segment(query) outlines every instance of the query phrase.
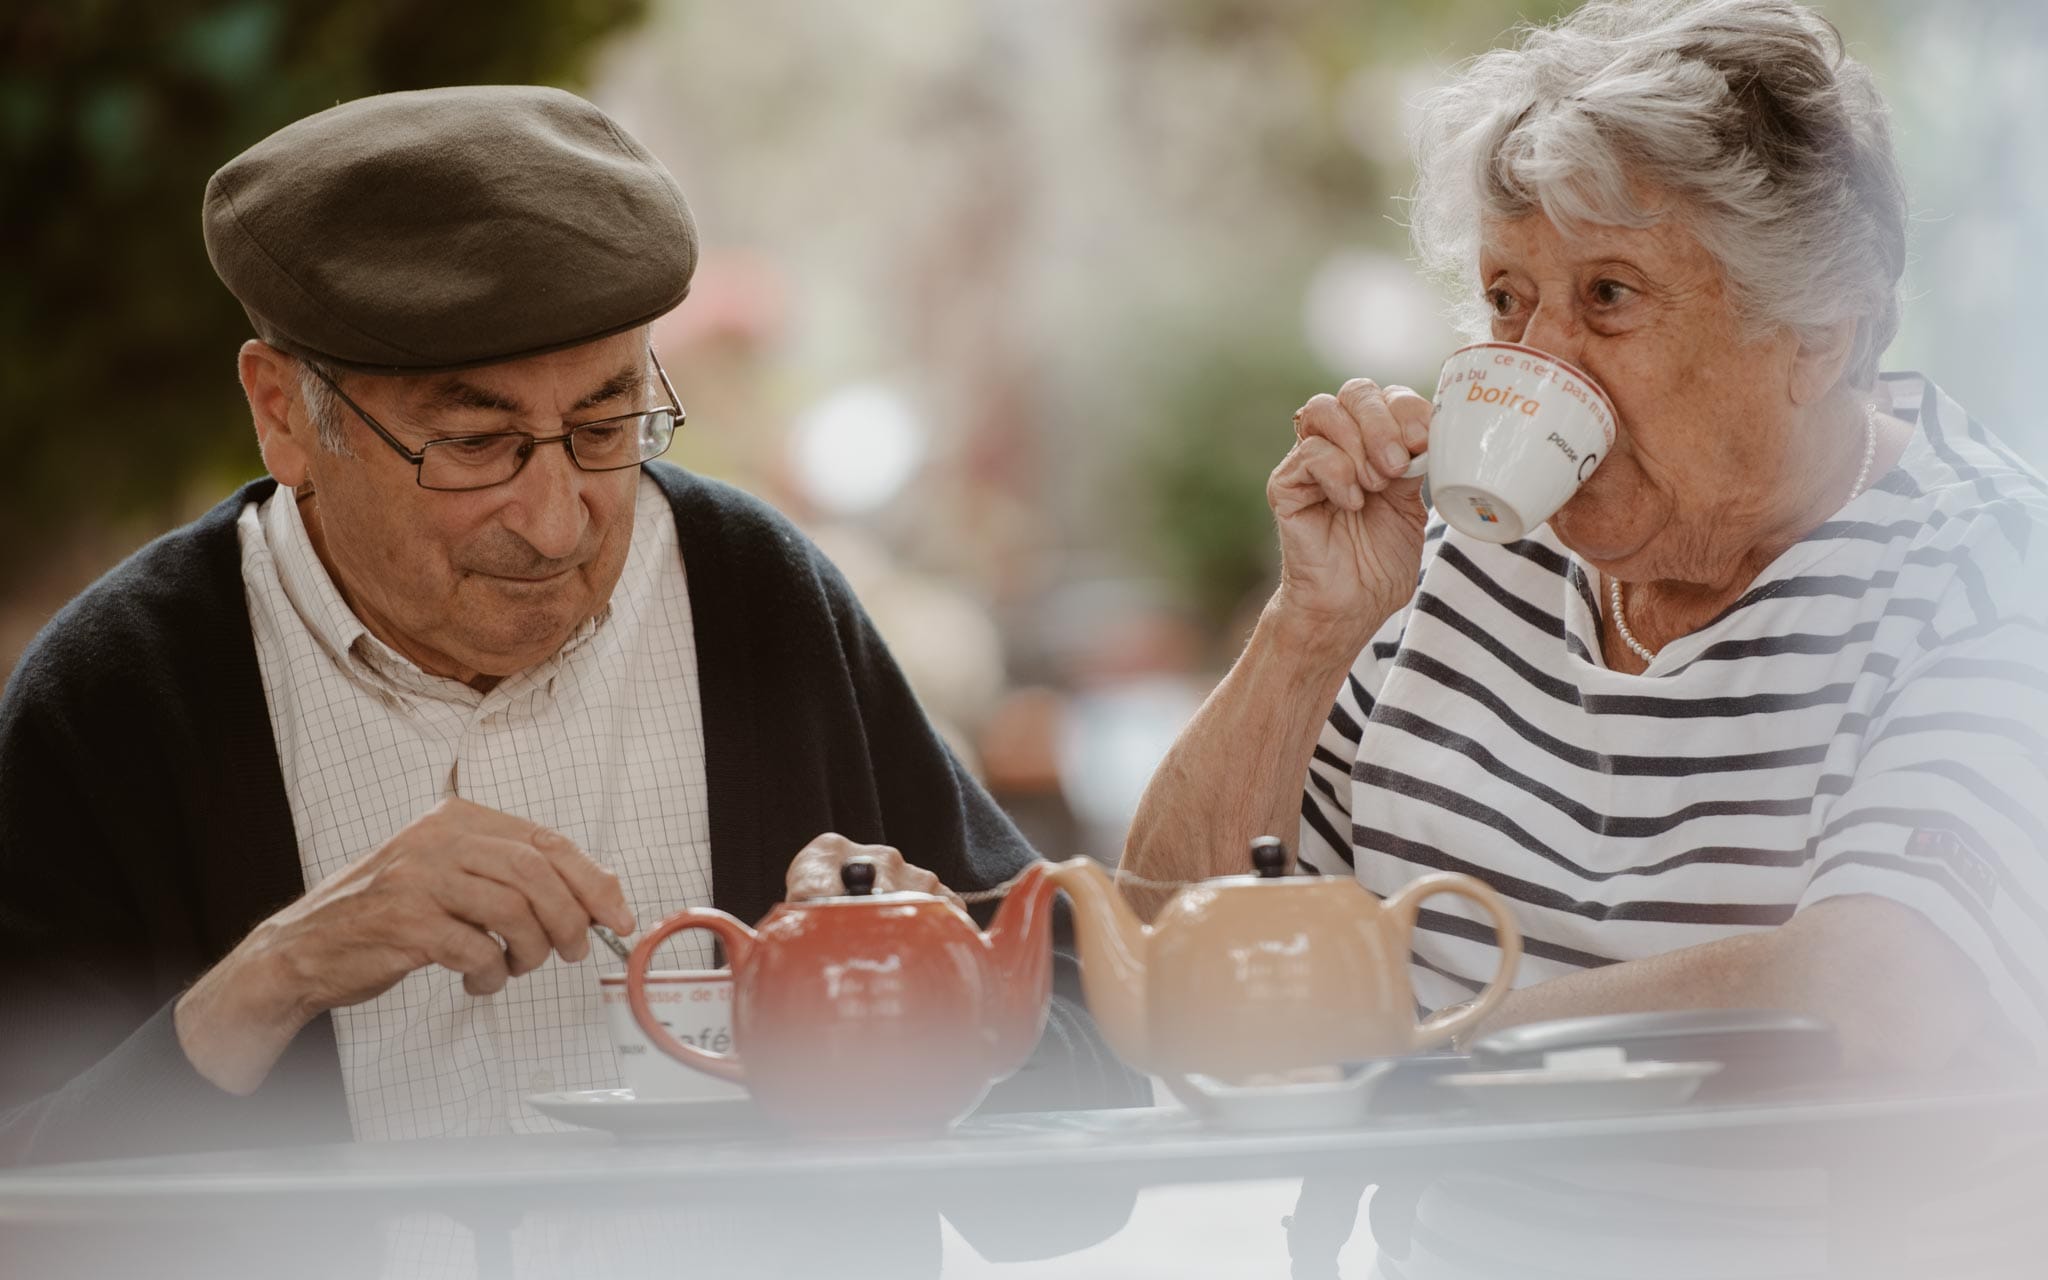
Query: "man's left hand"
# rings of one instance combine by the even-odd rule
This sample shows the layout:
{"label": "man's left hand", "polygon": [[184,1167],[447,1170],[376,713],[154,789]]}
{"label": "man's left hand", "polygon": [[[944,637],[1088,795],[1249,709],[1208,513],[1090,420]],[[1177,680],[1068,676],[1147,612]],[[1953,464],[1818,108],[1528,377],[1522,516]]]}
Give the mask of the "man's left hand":
{"label": "man's left hand", "polygon": [[825,833],[812,840],[793,860],[786,874],[786,899],[793,902],[846,895],[840,872],[846,862],[854,858],[871,859],[876,869],[875,894],[909,890],[943,897],[964,908],[965,903],[931,872],[906,862],[899,850],[889,846],[859,844],[837,833]]}

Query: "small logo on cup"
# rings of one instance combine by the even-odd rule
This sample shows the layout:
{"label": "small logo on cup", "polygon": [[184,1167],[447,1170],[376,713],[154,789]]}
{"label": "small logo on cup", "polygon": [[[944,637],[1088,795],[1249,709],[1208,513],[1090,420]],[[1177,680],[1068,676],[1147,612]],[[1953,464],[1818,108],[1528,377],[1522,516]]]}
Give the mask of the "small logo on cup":
{"label": "small logo on cup", "polygon": [[1469,501],[1474,511],[1483,522],[1496,524],[1500,522],[1500,517],[1487,501],[1477,498],[1473,498]]}

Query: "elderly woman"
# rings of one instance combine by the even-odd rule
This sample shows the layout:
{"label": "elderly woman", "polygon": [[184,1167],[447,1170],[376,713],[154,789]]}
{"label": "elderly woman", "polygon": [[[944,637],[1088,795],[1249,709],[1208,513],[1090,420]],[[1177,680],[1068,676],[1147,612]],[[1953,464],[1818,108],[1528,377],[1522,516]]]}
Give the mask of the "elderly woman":
{"label": "elderly woman", "polygon": [[[1172,881],[1241,870],[1248,836],[1298,833],[1301,864],[1388,892],[1425,871],[1465,871],[1509,899],[1527,939],[1516,987],[1487,1026],[1604,1012],[1753,1005],[1809,1012],[1834,1024],[1849,1062],[1867,1070],[1931,1070],[1967,1056],[2030,1056],[2048,1021],[2048,675],[2043,483],[1924,376],[1877,371],[1898,323],[1907,209],[1879,94],[1824,19],[1786,0],[1599,3],[1472,62],[1424,103],[1413,227],[1424,264],[1460,278],[1479,334],[1552,352],[1596,377],[1618,408],[1618,439],[1595,473],[1544,529],[1504,547],[1446,532],[1402,470],[1425,445],[1431,404],[1412,390],[1356,378],[1296,414],[1296,443],[1270,477],[1284,570],[1246,650],[1176,745],[1146,794],[1123,863],[1139,876]],[[1495,971],[1494,935],[1463,899],[1439,898],[1422,915],[1411,953],[1416,997],[1431,1008],[1467,1000]]]}

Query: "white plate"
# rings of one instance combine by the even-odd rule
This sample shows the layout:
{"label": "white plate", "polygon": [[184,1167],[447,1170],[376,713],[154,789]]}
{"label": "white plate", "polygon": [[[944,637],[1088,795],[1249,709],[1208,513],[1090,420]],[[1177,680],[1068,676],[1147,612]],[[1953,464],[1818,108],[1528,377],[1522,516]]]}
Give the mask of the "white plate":
{"label": "white plate", "polygon": [[1366,1119],[1368,1103],[1378,1080],[1394,1066],[1391,1059],[1370,1063],[1348,1078],[1330,1082],[1259,1085],[1231,1085],[1200,1074],[1167,1081],[1175,1094],[1202,1122],[1222,1129],[1257,1131],[1336,1128],[1357,1125]]}
{"label": "white plate", "polygon": [[762,1129],[766,1122],[751,1098],[665,1099],[638,1099],[630,1088],[541,1093],[529,1096],[525,1101],[543,1114],[566,1123],[609,1132],[623,1138],[634,1139],[753,1132]]}
{"label": "white plate", "polygon": [[1459,1090],[1470,1101],[1498,1114],[1535,1119],[1657,1109],[1682,1105],[1692,1098],[1704,1080],[1721,1069],[1720,1062],[1620,1062],[1608,1064],[1579,1064],[1499,1071],[1462,1072],[1438,1077],[1438,1085]]}

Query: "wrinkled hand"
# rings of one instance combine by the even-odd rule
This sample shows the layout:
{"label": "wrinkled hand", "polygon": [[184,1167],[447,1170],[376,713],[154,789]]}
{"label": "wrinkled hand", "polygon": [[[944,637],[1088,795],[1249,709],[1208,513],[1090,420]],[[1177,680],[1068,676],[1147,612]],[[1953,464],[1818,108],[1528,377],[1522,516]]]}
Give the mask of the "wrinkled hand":
{"label": "wrinkled hand", "polygon": [[564,837],[526,820],[451,798],[399,832],[383,847],[338,872],[272,920],[274,946],[290,951],[311,1006],[324,1009],[356,1004],[379,995],[414,970],[435,963],[464,975],[464,989],[474,996],[498,992],[509,979],[541,967],[553,951],[574,962],[586,955],[593,920],[629,935],[635,926],[617,879]]}
{"label": "wrinkled hand", "polygon": [[1266,495],[1278,522],[1283,565],[1279,598],[1285,607],[1369,633],[1410,599],[1420,565],[1426,513],[1421,501],[1421,479],[1400,479],[1412,456],[1426,449],[1432,407],[1427,400],[1404,386],[1381,387],[1367,379],[1351,379],[1334,395],[1316,395],[1295,414],[1296,444],[1270,476]]}
{"label": "wrinkled hand", "polygon": [[545,963],[552,952],[574,962],[588,954],[588,929],[594,920],[627,935],[636,928],[617,879],[558,833],[460,799],[448,799],[402,830],[385,845],[339,871],[263,923],[180,998],[175,1015],[180,1042],[200,1072],[230,1091],[245,1092],[259,1083],[298,1029],[318,1013],[371,1000],[417,969],[436,963],[461,974],[470,995],[488,995]]}
{"label": "wrinkled hand", "polygon": [[792,861],[786,874],[786,899],[792,902],[842,895],[846,893],[839,871],[850,858],[862,857],[872,860],[876,868],[875,893],[911,891],[941,896],[964,908],[964,903],[954,891],[944,885],[933,873],[908,863],[897,849],[886,845],[861,845],[837,833],[825,833],[812,840]]}

